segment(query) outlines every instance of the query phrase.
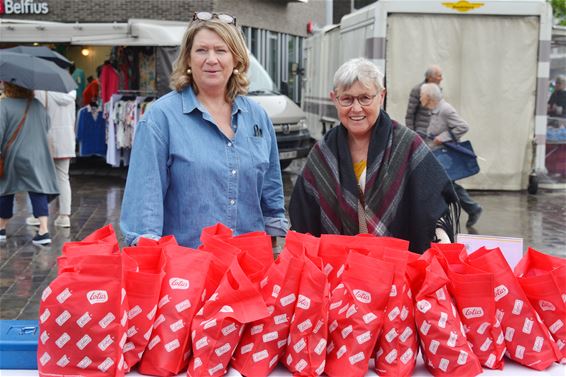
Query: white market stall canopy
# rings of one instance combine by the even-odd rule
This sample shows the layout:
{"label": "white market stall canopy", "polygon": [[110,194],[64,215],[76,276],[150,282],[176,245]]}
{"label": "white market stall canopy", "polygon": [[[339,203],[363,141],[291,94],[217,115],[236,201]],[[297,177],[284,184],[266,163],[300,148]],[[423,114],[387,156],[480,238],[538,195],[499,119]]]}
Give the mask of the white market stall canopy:
{"label": "white market stall canopy", "polygon": [[188,23],[173,21],[167,21],[143,19],[131,19],[126,23],[65,23],[28,20],[4,19],[0,18],[0,42],[29,43],[41,42],[66,43],[77,45],[100,45],[113,46],[117,45],[138,46],[179,46]]}

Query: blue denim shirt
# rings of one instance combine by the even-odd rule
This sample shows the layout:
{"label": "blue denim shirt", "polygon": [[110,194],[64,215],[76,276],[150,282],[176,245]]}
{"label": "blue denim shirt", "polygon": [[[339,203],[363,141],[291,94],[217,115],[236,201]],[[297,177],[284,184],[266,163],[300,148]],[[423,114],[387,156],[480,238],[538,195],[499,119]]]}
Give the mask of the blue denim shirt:
{"label": "blue denim shirt", "polygon": [[135,244],[140,236],[156,239],[165,235],[174,235],[179,244],[194,248],[200,244],[199,237],[203,228],[220,222],[229,227],[237,234],[255,231],[265,231],[272,236],[285,236],[289,224],[284,215],[284,195],[276,139],[272,123],[262,107],[246,97],[238,96],[232,106],[232,127],[235,131],[235,136],[231,141],[219,129],[210,115],[194,94],[192,88],[188,87],[180,93],[173,91],[157,100],[144,115],[137,126],[122,206],[120,224],[127,244]]}

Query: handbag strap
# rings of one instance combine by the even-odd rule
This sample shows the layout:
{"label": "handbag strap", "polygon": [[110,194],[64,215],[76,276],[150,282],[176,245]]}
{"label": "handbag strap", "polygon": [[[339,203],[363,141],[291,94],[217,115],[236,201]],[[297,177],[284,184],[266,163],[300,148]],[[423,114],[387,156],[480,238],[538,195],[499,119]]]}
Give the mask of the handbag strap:
{"label": "handbag strap", "polygon": [[13,143],[17,137],[27,117],[28,111],[30,107],[31,103],[31,100],[28,100],[27,103],[23,116],[15,131],[14,132],[11,137],[6,144],[6,145],[2,154],[3,154],[5,158],[10,147]]}

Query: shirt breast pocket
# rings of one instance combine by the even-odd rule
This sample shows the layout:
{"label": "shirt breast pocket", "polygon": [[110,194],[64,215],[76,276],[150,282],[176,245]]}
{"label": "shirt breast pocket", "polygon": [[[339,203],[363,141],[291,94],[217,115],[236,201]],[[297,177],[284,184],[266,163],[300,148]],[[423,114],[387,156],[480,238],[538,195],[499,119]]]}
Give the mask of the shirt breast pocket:
{"label": "shirt breast pocket", "polygon": [[269,160],[269,150],[267,142],[264,137],[253,136],[248,138],[249,152],[254,165],[256,167],[262,172],[264,172],[268,169],[270,161]]}

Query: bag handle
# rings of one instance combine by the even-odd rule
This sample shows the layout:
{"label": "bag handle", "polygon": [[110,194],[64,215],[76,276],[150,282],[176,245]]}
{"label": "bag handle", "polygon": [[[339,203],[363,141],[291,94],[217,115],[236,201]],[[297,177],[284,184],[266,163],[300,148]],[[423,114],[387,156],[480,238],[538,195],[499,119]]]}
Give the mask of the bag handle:
{"label": "bag handle", "polygon": [[6,144],[6,145],[2,154],[5,158],[9,149],[17,137],[27,117],[28,111],[30,107],[31,103],[31,100],[28,100],[27,103],[23,116],[15,131],[14,132],[11,137]]}

